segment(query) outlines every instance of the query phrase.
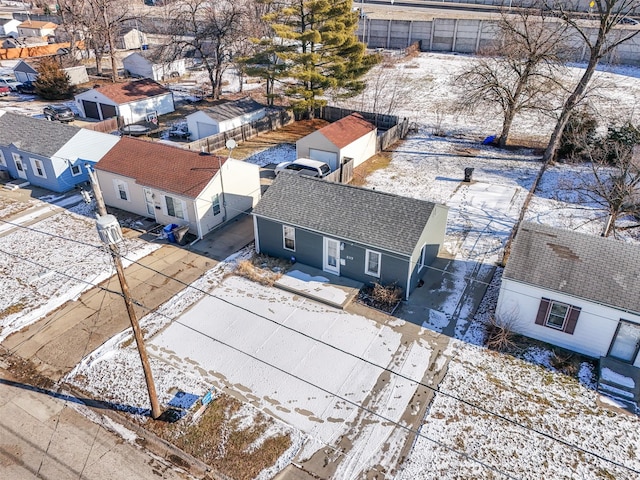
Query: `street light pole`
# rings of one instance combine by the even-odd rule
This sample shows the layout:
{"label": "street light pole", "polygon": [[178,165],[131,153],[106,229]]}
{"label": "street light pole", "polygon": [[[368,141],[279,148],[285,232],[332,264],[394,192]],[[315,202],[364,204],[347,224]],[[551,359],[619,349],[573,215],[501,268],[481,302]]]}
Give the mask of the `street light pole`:
{"label": "street light pole", "polygon": [[158,400],[154,382],[142,333],[137,319],[124,273],[118,245],[123,239],[120,226],[116,218],[112,215],[107,214],[106,208],[102,194],[94,172],[87,166],[89,177],[96,201],[98,210],[97,227],[101,240],[108,245],[114,263],[121,288],[125,304],[132,328],[143,369],[151,406],[151,417],[157,420],[162,413]]}

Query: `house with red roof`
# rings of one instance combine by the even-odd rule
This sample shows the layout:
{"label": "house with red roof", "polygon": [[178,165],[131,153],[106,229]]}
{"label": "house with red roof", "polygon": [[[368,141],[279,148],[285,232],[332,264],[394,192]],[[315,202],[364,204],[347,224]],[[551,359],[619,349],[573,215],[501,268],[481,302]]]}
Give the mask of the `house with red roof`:
{"label": "house with red roof", "polygon": [[189,231],[200,238],[217,227],[239,215],[245,214],[253,208],[261,196],[259,169],[257,165],[213,155],[202,154],[157,142],[152,142],[124,136],[96,165],[95,169],[106,205],[150,218],[163,225],[175,224],[189,227]]}
{"label": "house with red roof", "polygon": [[121,117],[125,125],[146,121],[161,115],[175,111],[173,92],[151,79],[142,79],[133,81],[108,84],[96,87],[75,95],[75,101],[82,117],[100,120],[116,117]]}
{"label": "house with red roof", "polygon": [[330,166],[333,172],[349,158],[353,159],[354,168],[377,153],[377,128],[357,113],[353,113],[314,132],[302,138],[296,142],[296,152],[297,158],[308,158],[325,162]]}

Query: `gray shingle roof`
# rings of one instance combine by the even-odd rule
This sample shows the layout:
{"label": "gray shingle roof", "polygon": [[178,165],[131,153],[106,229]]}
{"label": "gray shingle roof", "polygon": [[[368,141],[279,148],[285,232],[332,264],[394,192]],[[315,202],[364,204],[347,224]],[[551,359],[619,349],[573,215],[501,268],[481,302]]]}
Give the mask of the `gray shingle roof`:
{"label": "gray shingle roof", "polygon": [[7,112],[0,116],[0,145],[8,146],[13,143],[20,150],[48,157],[53,155],[81,130],[81,128],[56,122],[48,121],[14,113]]}
{"label": "gray shingle roof", "polygon": [[640,247],[609,238],[598,237],[531,223],[523,223],[518,232],[504,272],[503,277],[622,309],[640,313]]}
{"label": "gray shingle roof", "polygon": [[433,203],[343,184],[329,182],[299,174],[284,172],[279,175],[268,189],[254,210],[254,214],[282,223],[323,233],[334,237],[409,256],[413,251],[435,206]]}
{"label": "gray shingle roof", "polygon": [[203,109],[204,112],[210,117],[215,120],[220,121],[228,120],[251,112],[265,108],[265,107],[249,97],[234,101],[231,101]]}

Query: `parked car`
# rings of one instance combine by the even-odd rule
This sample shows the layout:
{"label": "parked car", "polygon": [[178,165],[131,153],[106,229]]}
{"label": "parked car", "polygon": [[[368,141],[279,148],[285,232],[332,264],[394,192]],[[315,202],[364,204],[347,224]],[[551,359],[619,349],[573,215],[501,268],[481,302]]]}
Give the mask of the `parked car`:
{"label": "parked car", "polygon": [[9,95],[11,91],[9,87],[5,86],[0,86],[0,96],[4,96]]}
{"label": "parked car", "polygon": [[27,81],[17,86],[17,89],[18,93],[25,94],[35,94],[35,86],[32,81]]}
{"label": "parked car", "polygon": [[331,172],[329,165],[324,162],[310,159],[301,158],[291,162],[282,162],[277,165],[275,169],[275,173],[276,175],[283,171],[289,171],[312,176],[315,177],[322,178],[330,174]]}
{"label": "parked car", "polygon": [[44,107],[43,112],[47,120],[52,121],[52,120],[59,121],[65,123],[74,121],[75,117],[74,113],[69,107],[62,105],[48,105]]}
{"label": "parked car", "polygon": [[170,129],[168,133],[169,137],[174,137],[178,138],[187,139],[191,136],[191,134],[188,129],[187,125],[183,124],[178,124],[180,125],[175,125]]}
{"label": "parked car", "polygon": [[9,76],[0,76],[0,86],[5,86],[9,87],[11,91],[17,91],[18,86],[22,83],[15,80],[15,79]]}

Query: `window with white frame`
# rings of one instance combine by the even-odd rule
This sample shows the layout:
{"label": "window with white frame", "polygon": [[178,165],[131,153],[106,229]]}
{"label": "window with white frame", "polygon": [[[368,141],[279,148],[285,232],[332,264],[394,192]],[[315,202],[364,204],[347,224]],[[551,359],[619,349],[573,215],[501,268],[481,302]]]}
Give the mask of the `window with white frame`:
{"label": "window with white frame", "polygon": [[184,212],[183,203],[180,199],[176,199],[169,196],[165,196],[165,200],[167,212],[168,215],[174,217],[182,219],[186,218],[185,217]]}
{"label": "window with white frame", "polygon": [[212,203],[212,207],[214,216],[219,214],[221,212],[220,199],[220,195],[216,193],[213,198]]}
{"label": "window with white frame", "polygon": [[0,150],[0,166],[8,167],[5,159],[4,154],[2,150]]}
{"label": "window with white frame", "polygon": [[427,258],[427,244],[424,244],[421,250],[420,261],[419,270],[421,270],[426,266]]}
{"label": "window with white frame", "polygon": [[70,169],[71,171],[72,176],[77,176],[81,174],[81,166],[79,165],[71,165]]}
{"label": "window with white frame", "polygon": [[542,297],[535,323],[547,327],[562,331],[566,333],[573,334],[575,330],[581,308],[561,302],[552,300]]}
{"label": "window with white frame", "polygon": [[365,272],[366,274],[378,277],[380,276],[381,258],[381,253],[370,250],[366,250],[365,263]]}
{"label": "window with white frame", "polygon": [[295,251],[295,228],[287,225],[283,225],[283,245],[285,249]]}
{"label": "window with white frame", "polygon": [[130,197],[127,183],[123,181],[114,179],[114,186],[117,197],[121,200],[130,201]]}
{"label": "window with white frame", "polygon": [[39,177],[43,178],[47,178],[43,162],[40,160],[34,158],[30,158],[30,159],[34,174]]}

